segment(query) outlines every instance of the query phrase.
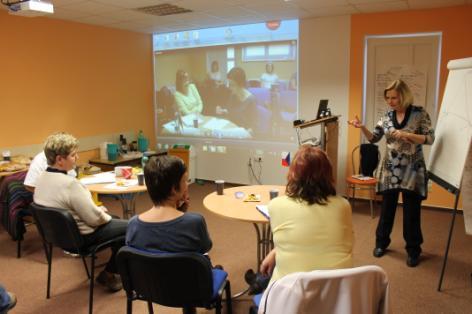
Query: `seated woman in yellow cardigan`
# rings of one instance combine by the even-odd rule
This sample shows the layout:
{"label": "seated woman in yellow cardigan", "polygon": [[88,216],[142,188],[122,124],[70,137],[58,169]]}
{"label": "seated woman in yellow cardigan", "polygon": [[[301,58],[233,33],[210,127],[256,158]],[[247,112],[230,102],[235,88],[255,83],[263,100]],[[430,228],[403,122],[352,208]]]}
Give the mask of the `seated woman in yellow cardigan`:
{"label": "seated woman in yellow cardigan", "polygon": [[332,166],[324,151],[310,145],[303,145],[296,154],[288,172],[288,181],[286,187],[286,195],[275,198],[269,204],[270,222],[275,247],[264,260],[261,266],[261,273],[271,276],[271,282],[291,273],[325,269],[349,268],[353,266],[352,258],[353,240],[352,211],[349,202],[342,197],[337,195],[335,190]]}

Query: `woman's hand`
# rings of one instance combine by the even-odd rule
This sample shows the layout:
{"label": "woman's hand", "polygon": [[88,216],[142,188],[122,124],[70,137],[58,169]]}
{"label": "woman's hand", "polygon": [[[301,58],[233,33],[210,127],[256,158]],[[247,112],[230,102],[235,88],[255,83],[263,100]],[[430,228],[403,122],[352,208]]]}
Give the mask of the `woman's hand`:
{"label": "woman's hand", "polygon": [[410,133],[403,131],[397,130],[393,130],[391,133],[392,137],[393,137],[398,140],[407,141],[405,142],[413,143],[413,142],[410,137]]}
{"label": "woman's hand", "polygon": [[362,128],[364,126],[357,115],[356,114],[355,119],[348,121],[348,124],[354,126],[356,128]]}
{"label": "woman's hand", "polygon": [[189,206],[189,196],[187,191],[182,198],[182,199],[178,201],[177,206],[176,206],[179,211],[186,212],[188,210]]}
{"label": "woman's hand", "polygon": [[264,259],[262,263],[261,262],[260,271],[261,273],[267,276],[271,276],[272,273],[275,266],[276,259],[275,258],[275,249],[273,249]]}

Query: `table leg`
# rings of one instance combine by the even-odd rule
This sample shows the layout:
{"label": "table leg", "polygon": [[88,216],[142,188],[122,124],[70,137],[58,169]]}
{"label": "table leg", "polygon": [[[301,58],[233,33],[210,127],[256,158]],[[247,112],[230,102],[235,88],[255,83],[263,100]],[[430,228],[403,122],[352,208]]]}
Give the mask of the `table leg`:
{"label": "table leg", "polygon": [[265,257],[273,248],[273,242],[271,229],[269,224],[261,224],[253,223],[256,231],[257,243],[257,271],[259,270],[262,262]]}
{"label": "table leg", "polygon": [[[253,223],[256,231],[257,243],[256,250],[257,248],[257,267],[256,272],[260,271],[260,266],[262,262],[265,257],[273,248],[273,241],[271,229],[269,224],[261,224]],[[250,290],[248,286],[246,289],[232,296],[232,298],[237,298],[245,294]]]}
{"label": "table leg", "polygon": [[118,194],[117,196],[121,203],[123,211],[123,219],[128,219],[134,215],[135,213],[135,209],[136,195],[137,194],[134,193],[130,194]]}

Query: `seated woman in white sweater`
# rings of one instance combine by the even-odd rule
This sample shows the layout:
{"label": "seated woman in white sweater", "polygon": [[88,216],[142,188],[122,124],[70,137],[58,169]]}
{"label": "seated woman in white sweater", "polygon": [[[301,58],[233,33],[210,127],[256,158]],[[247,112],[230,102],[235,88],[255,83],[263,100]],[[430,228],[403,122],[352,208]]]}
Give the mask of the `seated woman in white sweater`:
{"label": "seated woman in white sweater", "polygon": [[[79,142],[72,135],[64,133],[56,133],[47,138],[44,148],[44,152],[47,158],[48,168],[38,177],[34,194],[34,202],[40,205],[68,210],[72,214],[85,241],[89,245],[98,241],[102,242],[120,235],[125,235],[127,226],[127,220],[114,219],[108,214],[106,208],[96,206],[92,199],[90,192],[75,178],[66,174],[75,167],[78,156],[77,151]],[[115,255],[120,247],[124,245],[124,241],[116,244],[112,247],[112,254],[104,270],[97,276],[97,281],[113,292],[119,291],[122,287],[115,263]]]}
{"label": "seated woman in white sweater", "polygon": [[178,70],[176,74],[176,91],[174,95],[176,104],[180,114],[184,116],[193,113],[199,114],[202,112],[203,106],[202,100],[198,91],[195,85],[190,82],[189,76],[187,72],[182,70]]}

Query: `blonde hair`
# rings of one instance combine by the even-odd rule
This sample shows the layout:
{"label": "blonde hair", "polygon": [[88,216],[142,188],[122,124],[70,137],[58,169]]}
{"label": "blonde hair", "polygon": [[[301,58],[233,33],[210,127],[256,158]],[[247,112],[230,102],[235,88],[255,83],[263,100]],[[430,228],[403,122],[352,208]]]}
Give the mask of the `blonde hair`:
{"label": "blonde hair", "polygon": [[77,149],[79,143],[77,139],[73,136],[67,133],[63,132],[59,132],[51,135],[47,138],[44,147],[44,151],[47,161],[48,165],[54,165],[56,161],[56,156],[67,156],[73,151]]}
{"label": "blonde hair", "polygon": [[389,86],[385,88],[384,93],[384,98],[386,98],[387,91],[394,90],[399,94],[400,102],[402,108],[406,108],[411,105],[413,104],[414,100],[413,94],[407,84],[402,80],[398,79],[398,80],[393,81]]}

